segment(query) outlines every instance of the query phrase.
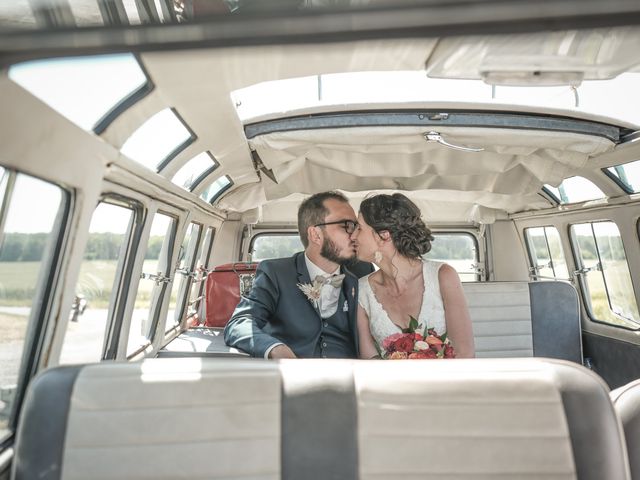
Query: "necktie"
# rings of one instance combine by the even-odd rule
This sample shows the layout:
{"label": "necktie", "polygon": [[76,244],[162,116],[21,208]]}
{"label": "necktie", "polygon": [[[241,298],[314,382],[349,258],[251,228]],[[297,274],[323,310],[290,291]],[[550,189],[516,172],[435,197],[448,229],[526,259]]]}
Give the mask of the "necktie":
{"label": "necktie", "polygon": [[340,288],[341,285],[345,276],[344,274],[337,274],[335,275],[330,275],[326,276],[320,275],[316,276],[315,280],[323,285],[330,285],[335,288]]}

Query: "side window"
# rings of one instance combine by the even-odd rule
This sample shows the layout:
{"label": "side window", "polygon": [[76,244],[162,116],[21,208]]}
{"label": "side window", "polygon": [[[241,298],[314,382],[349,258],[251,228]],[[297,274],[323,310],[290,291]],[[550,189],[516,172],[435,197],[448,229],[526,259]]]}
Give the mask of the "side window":
{"label": "side window", "polygon": [[157,325],[159,301],[163,296],[169,282],[169,259],[175,236],[176,222],[174,218],[162,213],[156,213],[153,220],[145,254],[142,274],[138,286],[134,310],[132,317],[127,346],[127,357],[151,343]]}
{"label": "side window", "polygon": [[[198,252],[196,256],[196,263],[194,271],[194,279],[191,285],[189,298],[187,308],[187,317],[190,318],[197,314],[200,309],[201,304],[204,297],[204,293],[205,281],[207,277],[210,258],[212,249],[212,245],[215,234],[215,228],[209,227],[206,232],[204,240],[201,244]],[[194,324],[199,323],[195,320]]]}
{"label": "side window", "polygon": [[580,281],[585,297],[585,303],[592,319],[611,324],[636,329],[640,326],[640,319],[625,253],[619,230],[615,223],[607,221],[571,225],[571,235],[573,244],[576,249],[576,259],[579,269]]}
{"label": "side window", "polygon": [[263,233],[265,234],[259,234],[253,237],[250,248],[250,257],[251,261],[256,262],[267,259],[288,257],[304,249],[299,236],[297,233],[293,234]]}
{"label": "side window", "polygon": [[123,262],[128,235],[134,215],[133,209],[101,201],[94,212],[89,230],[89,235],[82,262],[74,300],[60,358],[61,364],[95,362],[102,360],[110,306],[119,264]]}
{"label": "side window", "polygon": [[480,280],[478,265],[479,260],[478,251],[475,238],[471,234],[465,233],[433,233],[434,239],[431,250],[423,257],[432,260],[445,262],[453,267],[458,273],[462,282],[474,282]]}
{"label": "side window", "polygon": [[194,274],[193,270],[195,261],[196,252],[200,237],[202,226],[192,222],[189,226],[180,248],[179,257],[174,271],[169,308],[167,314],[165,325],[165,333],[180,323],[185,306],[186,300],[186,295],[190,279]]}
{"label": "side window", "polygon": [[562,248],[560,236],[556,228],[552,226],[526,228],[524,232],[531,265],[530,271],[531,276],[534,280],[557,279],[569,280],[569,274]]}
{"label": "side window", "polygon": [[39,309],[39,293],[49,280],[48,269],[55,250],[54,246],[59,241],[61,226],[59,219],[67,204],[67,195],[61,188],[44,181],[0,167],[0,332],[0,428],[0,443],[11,431],[13,405],[19,381],[19,374],[23,352],[27,346],[26,341],[32,309]]}

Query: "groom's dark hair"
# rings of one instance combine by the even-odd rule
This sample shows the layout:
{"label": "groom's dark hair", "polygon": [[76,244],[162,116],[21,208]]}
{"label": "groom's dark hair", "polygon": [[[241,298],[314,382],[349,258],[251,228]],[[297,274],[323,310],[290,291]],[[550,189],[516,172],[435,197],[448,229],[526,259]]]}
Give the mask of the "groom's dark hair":
{"label": "groom's dark hair", "polygon": [[329,212],[324,204],[325,200],[332,199],[343,202],[348,203],[346,196],[339,192],[335,191],[322,192],[317,193],[304,200],[300,205],[298,212],[298,228],[300,237],[305,250],[309,244],[307,229],[311,226],[323,223]]}

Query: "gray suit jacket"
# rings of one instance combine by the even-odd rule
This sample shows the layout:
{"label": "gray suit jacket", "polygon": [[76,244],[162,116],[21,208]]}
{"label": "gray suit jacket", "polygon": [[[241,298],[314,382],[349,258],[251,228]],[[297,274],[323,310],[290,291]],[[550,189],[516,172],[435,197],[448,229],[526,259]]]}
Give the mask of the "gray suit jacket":
{"label": "gray suit jacket", "polygon": [[[307,284],[311,283],[305,261],[304,253],[300,252],[289,258],[266,260],[259,263],[251,292],[241,299],[224,331],[224,339],[227,344],[249,353],[255,357],[263,357],[268,348],[277,343],[283,343],[290,347],[298,357],[305,358],[313,357],[322,327],[319,313],[312,303],[297,286],[298,283]],[[358,346],[356,320],[358,287],[358,278],[374,270],[371,264],[359,262],[350,271],[343,267],[341,269],[345,276],[343,288],[347,295],[349,323],[356,353]]]}

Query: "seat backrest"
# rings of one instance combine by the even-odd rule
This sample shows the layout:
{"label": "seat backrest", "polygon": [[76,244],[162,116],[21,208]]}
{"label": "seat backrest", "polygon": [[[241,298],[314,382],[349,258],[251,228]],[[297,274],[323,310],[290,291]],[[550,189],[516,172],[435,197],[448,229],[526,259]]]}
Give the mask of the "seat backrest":
{"label": "seat backrest", "polygon": [[576,290],[571,284],[564,282],[479,282],[463,284],[473,325],[476,350],[476,356],[496,358],[532,356],[556,358],[582,363],[582,348],[579,301]]}
{"label": "seat backrest", "polygon": [[619,416],[623,426],[629,457],[632,478],[635,480],[640,480],[640,380],[636,380],[611,392],[611,397],[614,403],[615,408]]}
{"label": "seat backrest", "polygon": [[129,480],[179,478],[367,479],[390,478],[515,478],[600,480],[605,479],[628,480],[629,474],[624,440],[604,381],[584,368],[568,362],[537,359],[502,359],[396,362],[340,360],[299,360],[275,362],[262,360],[181,358],[148,360],[141,363],[104,363],[84,367],[56,368],[43,373],[29,387],[17,432],[13,478]]}
{"label": "seat backrest", "polygon": [[218,266],[208,274],[206,282],[205,306],[206,310],[205,321],[205,326],[210,327],[224,327],[230,318],[238,303],[242,294],[250,289],[258,263],[254,262],[242,263],[244,262],[238,262]]}

